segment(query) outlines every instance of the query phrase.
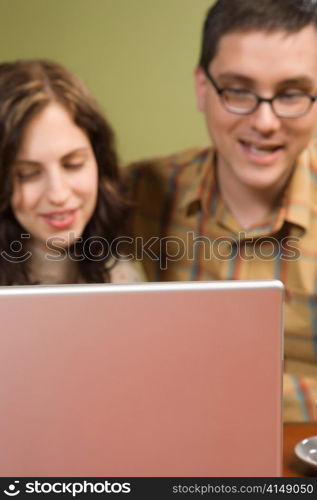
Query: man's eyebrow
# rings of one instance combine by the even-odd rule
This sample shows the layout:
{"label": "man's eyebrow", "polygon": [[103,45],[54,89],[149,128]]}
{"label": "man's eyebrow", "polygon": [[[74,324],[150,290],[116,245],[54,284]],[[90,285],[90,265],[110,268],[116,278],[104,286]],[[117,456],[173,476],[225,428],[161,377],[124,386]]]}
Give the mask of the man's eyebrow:
{"label": "man's eyebrow", "polygon": [[312,87],[314,84],[314,80],[304,75],[303,76],[299,75],[299,76],[288,78],[279,82],[279,85],[298,85],[308,87]]}
{"label": "man's eyebrow", "polygon": [[[308,88],[314,85],[313,79],[305,75],[298,75],[293,77],[282,80],[278,82],[277,86],[294,85],[298,85],[303,86]],[[242,74],[231,72],[226,72],[218,74],[218,79],[229,80],[233,80],[249,85],[255,85],[257,81],[253,79]]]}
{"label": "man's eyebrow", "polygon": [[255,84],[255,80],[251,78],[241,74],[237,73],[229,72],[224,72],[226,73],[221,73],[218,75],[218,79],[221,79],[226,80],[226,79],[231,80],[240,81],[238,82],[249,84]]}

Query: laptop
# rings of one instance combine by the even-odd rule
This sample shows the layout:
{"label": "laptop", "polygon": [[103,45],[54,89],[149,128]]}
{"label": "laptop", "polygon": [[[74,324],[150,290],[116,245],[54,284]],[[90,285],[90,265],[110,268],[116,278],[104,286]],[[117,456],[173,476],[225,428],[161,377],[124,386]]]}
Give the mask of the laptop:
{"label": "laptop", "polygon": [[282,437],[281,397],[282,391],[282,315],[283,285],[279,281],[185,282],[172,283],[118,284],[0,287],[0,472],[2,476],[31,477],[148,477],[277,476],[281,475]]}

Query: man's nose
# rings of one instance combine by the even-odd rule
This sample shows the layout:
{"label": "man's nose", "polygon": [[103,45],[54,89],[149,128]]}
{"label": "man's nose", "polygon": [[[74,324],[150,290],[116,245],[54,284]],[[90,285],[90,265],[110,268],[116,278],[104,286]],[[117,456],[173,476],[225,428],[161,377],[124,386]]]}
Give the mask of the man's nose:
{"label": "man's nose", "polygon": [[281,126],[281,120],[275,113],[270,103],[266,102],[262,102],[250,117],[253,128],[263,135],[270,135],[275,132],[279,130]]}

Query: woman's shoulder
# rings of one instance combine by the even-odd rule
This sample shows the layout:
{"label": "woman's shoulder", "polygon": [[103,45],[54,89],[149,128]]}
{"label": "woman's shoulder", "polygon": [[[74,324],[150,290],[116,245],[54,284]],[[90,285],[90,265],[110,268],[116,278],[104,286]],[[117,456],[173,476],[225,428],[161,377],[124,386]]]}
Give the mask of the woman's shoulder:
{"label": "woman's shoulder", "polygon": [[114,264],[109,271],[110,275],[110,283],[129,283],[142,282],[147,281],[145,273],[142,266],[140,262],[129,260],[121,259],[117,259]]}

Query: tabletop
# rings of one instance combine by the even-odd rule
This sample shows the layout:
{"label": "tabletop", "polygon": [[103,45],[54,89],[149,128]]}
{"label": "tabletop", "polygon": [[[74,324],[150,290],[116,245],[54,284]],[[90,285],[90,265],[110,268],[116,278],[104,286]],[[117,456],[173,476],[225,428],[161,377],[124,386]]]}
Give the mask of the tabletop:
{"label": "tabletop", "polygon": [[317,435],[317,422],[313,423],[284,423],[284,435],[283,458],[283,477],[317,477],[317,468],[314,468],[303,462],[295,456],[294,448],[297,443],[302,440],[311,436]]}

